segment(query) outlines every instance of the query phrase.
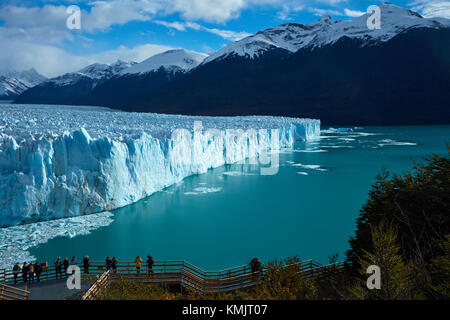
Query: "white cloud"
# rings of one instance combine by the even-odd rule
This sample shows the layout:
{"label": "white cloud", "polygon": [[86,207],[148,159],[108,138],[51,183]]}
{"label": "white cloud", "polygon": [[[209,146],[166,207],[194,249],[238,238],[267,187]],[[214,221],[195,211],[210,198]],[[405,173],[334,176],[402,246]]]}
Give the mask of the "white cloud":
{"label": "white cloud", "polygon": [[[8,45],[0,50],[0,64],[5,70],[0,71],[6,71],[6,69],[26,69],[33,67],[39,72],[49,77],[57,76],[67,72],[72,72],[80,69],[94,62],[109,63],[115,62],[117,59],[140,62],[155,54],[163,52],[174,48],[168,46],[152,44],[145,44],[130,48],[124,46],[120,46],[114,50],[110,50],[94,54],[83,55],[77,56],[55,46],[19,41],[10,41]],[[0,36],[0,42],[4,41]]]}
{"label": "white cloud", "polygon": [[429,18],[434,17],[439,17],[450,18],[450,1],[440,0],[418,0],[420,1],[415,1],[410,4],[412,6],[412,10],[421,13],[425,17]]}
{"label": "white cloud", "polygon": [[239,32],[214,28],[208,28],[194,22],[181,22],[177,21],[173,22],[169,22],[158,20],[154,20],[155,23],[166,26],[166,27],[180,31],[185,31],[188,29],[198,30],[202,30],[210,33],[215,34],[227,40],[236,41],[251,35],[250,33],[244,32]]}
{"label": "white cloud", "polygon": [[365,14],[366,13],[361,11],[355,10],[353,10],[345,8],[344,10],[344,14],[349,17],[359,17]]}
{"label": "white cloud", "polygon": [[314,14],[314,15],[318,16],[331,15],[337,16],[341,16],[343,15],[342,12],[336,10],[330,9],[312,8],[308,10]]}
{"label": "white cloud", "polygon": [[348,2],[348,0],[317,0],[317,2],[327,4],[331,6],[335,6],[339,4]]}
{"label": "white cloud", "polygon": [[221,23],[238,17],[242,9],[246,8],[248,4],[248,1],[242,0],[173,0],[168,2],[169,3],[167,11],[172,13],[179,12],[185,20],[203,20],[209,22],[217,22]]}

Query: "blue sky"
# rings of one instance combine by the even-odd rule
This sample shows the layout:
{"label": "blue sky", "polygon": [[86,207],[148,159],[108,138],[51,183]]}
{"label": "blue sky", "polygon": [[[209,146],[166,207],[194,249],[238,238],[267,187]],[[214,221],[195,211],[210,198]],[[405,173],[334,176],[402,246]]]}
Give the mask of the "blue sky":
{"label": "blue sky", "polygon": [[[141,0],[117,0],[105,1],[87,0],[81,1],[3,0],[0,5],[0,70],[34,68],[47,76],[53,76],[72,71],[94,62],[110,63],[118,59],[140,61],[154,54],[173,48],[184,48],[195,51],[209,53],[217,50],[231,42],[264,29],[288,22],[304,23],[315,22],[321,15],[329,14],[335,20],[351,19],[365,12],[370,5],[379,4],[381,1],[351,0]],[[400,0],[391,2],[397,5],[413,9],[425,16],[435,16],[450,17],[450,1],[436,0]],[[66,28],[66,8],[72,4],[81,7],[81,30],[70,30]]]}

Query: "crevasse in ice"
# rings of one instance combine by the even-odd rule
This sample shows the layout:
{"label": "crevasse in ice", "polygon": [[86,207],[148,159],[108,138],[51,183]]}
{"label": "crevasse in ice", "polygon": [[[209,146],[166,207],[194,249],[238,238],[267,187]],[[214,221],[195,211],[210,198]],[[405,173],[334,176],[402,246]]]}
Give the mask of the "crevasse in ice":
{"label": "crevasse in ice", "polygon": [[203,173],[212,168],[254,157],[282,148],[292,148],[296,139],[313,139],[320,134],[320,120],[274,117],[203,117],[117,112],[102,108],[17,105],[10,105],[0,108],[0,227],[89,214],[117,208],[132,203],[181,180],[189,175]]}

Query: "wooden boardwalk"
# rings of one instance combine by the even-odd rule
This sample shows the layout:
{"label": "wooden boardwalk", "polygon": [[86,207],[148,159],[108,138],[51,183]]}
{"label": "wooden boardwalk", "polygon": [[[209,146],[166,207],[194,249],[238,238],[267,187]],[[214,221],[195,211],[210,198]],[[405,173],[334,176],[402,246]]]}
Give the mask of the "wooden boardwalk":
{"label": "wooden boardwalk", "polygon": [[[90,262],[89,275],[97,279],[83,297],[84,300],[96,299],[101,292],[106,289],[110,282],[120,279],[150,283],[176,284],[183,288],[203,294],[224,292],[247,288],[256,285],[260,279],[267,271],[267,267],[262,263],[260,272],[253,273],[249,265],[244,265],[217,271],[206,271],[186,261],[157,261],[149,273],[145,263],[138,274],[134,262],[119,262],[116,270],[106,270],[104,262]],[[325,278],[331,281],[336,281],[336,276],[343,266],[343,262],[327,265],[323,265],[311,260],[306,260],[286,267],[295,267],[298,272],[303,274],[307,277],[318,277]],[[11,297],[11,291],[16,290],[22,295],[13,295],[22,299],[27,299],[31,293],[25,289],[26,293],[22,292],[17,286],[13,287],[14,281],[12,271],[0,269],[0,287],[9,288],[6,295],[0,295],[0,299],[7,299]],[[41,284],[47,281],[56,279],[56,271],[54,265],[44,269],[41,275]],[[82,264],[78,264],[82,272],[83,272]],[[65,281],[60,281],[61,285],[65,285]],[[38,286],[32,284],[33,290]],[[82,277],[88,276],[82,273]]]}

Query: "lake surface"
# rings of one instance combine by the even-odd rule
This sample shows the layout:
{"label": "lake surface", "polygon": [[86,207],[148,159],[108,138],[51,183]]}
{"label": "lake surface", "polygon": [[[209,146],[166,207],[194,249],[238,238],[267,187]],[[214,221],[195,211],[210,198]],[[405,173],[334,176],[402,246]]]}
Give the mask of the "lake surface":
{"label": "lake surface", "polygon": [[450,126],[417,126],[413,127],[367,127],[348,132],[323,131],[321,139],[311,142],[299,142],[294,151],[283,151],[279,157],[279,169],[276,175],[264,176],[259,174],[260,168],[255,165],[241,164],[229,165],[211,170],[204,174],[187,178],[181,183],[168,188],[136,203],[113,211],[113,222],[88,234],[71,238],[57,237],[28,251],[40,261],[53,261],[56,256],[76,256],[80,261],[83,255],[89,255],[92,260],[104,260],[107,255],[114,256],[123,261],[132,261],[138,255],[144,257],[149,253],[157,260],[186,260],[204,269],[218,269],[245,264],[255,256],[263,261],[297,255],[304,259],[314,259],[325,264],[331,254],[338,253],[340,259],[344,259],[349,237],[354,234],[355,220],[377,175],[384,166],[389,172],[403,173],[413,167],[411,160],[423,161],[424,157],[434,152],[443,155],[448,154],[444,141],[450,141]]}

